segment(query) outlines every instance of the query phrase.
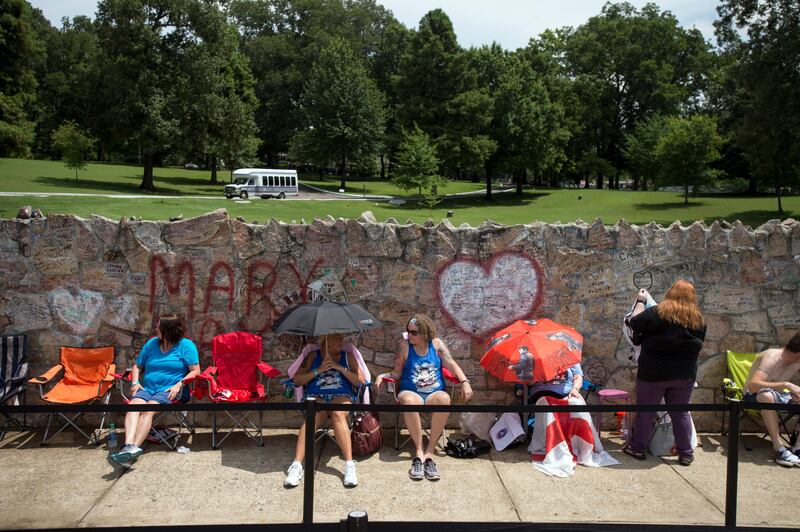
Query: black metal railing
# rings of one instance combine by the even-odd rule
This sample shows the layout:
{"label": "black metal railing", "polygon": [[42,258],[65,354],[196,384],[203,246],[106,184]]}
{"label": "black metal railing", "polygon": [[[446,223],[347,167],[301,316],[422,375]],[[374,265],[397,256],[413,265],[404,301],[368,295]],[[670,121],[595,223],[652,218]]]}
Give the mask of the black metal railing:
{"label": "black metal railing", "polygon": [[[649,405],[625,404],[579,405],[455,405],[343,404],[319,403],[313,399],[307,399],[300,403],[234,403],[226,404],[198,403],[159,405],[104,404],[86,405],[0,405],[0,414],[7,415],[38,413],[120,413],[132,411],[185,411],[198,412],[221,411],[300,411],[304,414],[307,427],[313,427],[317,412],[324,411],[366,411],[381,412],[460,413],[471,412],[504,413],[580,412],[599,413],[659,411],[729,412],[729,424],[727,438],[727,452],[725,514],[724,528],[717,526],[688,527],[699,530],[734,530],[737,526],[738,470],[741,402],[731,401],[725,404]],[[309,529],[312,525],[321,529],[331,529],[330,524],[316,526],[314,522],[314,430],[305,430],[305,469],[302,529]],[[460,530],[512,530],[520,523],[458,523]],[[610,525],[591,524],[579,525],[540,525],[530,523],[526,525],[539,529],[607,530]],[[749,410],[776,410],[800,414],[800,405],[780,405],[759,403],[745,406]],[[389,523],[371,522],[370,527],[374,530],[388,530],[399,523]],[[656,528],[667,530],[688,530],[686,525],[660,525]],[[433,527],[434,523],[415,523],[414,527],[421,530]],[[280,529],[297,530],[289,525],[274,525]],[[770,530],[766,528],[748,527],[748,530]],[[342,520],[343,529],[348,520]],[[618,529],[624,525],[613,525]]]}

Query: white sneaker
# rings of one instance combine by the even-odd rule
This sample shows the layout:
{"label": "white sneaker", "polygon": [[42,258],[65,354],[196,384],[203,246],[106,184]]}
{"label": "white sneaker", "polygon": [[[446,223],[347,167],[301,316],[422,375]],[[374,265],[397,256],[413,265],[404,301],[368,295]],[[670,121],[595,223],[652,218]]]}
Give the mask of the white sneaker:
{"label": "white sneaker", "polygon": [[789,467],[800,466],[800,458],[791,451],[785,448],[779,451],[776,451],[775,456],[775,462],[782,466]]}
{"label": "white sneaker", "polygon": [[298,486],[300,482],[303,477],[303,468],[301,462],[294,461],[290,466],[287,472],[286,477],[284,481],[284,487],[294,487]]}
{"label": "white sneaker", "polygon": [[356,474],[356,467],[355,462],[351,460],[345,463],[344,474],[344,487],[354,487],[358,485],[358,480]]}

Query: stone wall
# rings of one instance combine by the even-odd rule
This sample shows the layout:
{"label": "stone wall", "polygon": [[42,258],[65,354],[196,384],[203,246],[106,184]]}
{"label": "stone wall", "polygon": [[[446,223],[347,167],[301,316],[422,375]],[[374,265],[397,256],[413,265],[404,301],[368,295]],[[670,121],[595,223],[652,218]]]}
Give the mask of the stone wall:
{"label": "stone wall", "polygon": [[[362,336],[361,351],[375,372],[388,370],[406,318],[415,311],[433,316],[443,337],[474,385],[477,403],[511,402],[514,387],[487,376],[479,364],[483,338],[504,324],[523,317],[548,317],[575,328],[585,335],[583,367],[590,380],[632,391],[635,371],[626,342],[621,336],[621,320],[639,287],[648,288],[658,300],[677,277],[694,281],[709,328],[702,356],[695,402],[714,402],[724,370],[724,350],[750,351],[783,343],[800,328],[800,222],[774,220],[754,230],[740,224],[644,225],[588,223],[462,226],[377,223],[368,212],[357,220],[316,219],[312,223],[251,225],[229,218],[224,209],[190,220],[166,223],[52,215],[45,219],[0,221],[0,332],[27,333],[32,347],[32,375],[57,363],[60,345],[116,345],[118,366],[130,367],[143,343],[153,334],[155,316],[173,310],[186,317],[189,335],[200,346],[202,366],[210,361],[210,338],[223,331],[245,330],[264,335],[266,359],[284,371],[299,351],[296,339],[272,336],[270,325],[284,310],[318,292],[326,298],[358,302],[387,324]],[[719,428],[709,415],[697,415],[700,430]]]}

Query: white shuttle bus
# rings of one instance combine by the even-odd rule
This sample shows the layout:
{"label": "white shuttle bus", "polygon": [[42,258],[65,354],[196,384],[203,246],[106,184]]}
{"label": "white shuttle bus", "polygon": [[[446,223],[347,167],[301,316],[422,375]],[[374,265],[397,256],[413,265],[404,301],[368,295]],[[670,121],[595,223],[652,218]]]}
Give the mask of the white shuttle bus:
{"label": "white shuttle bus", "polygon": [[260,197],[264,199],[272,197],[283,199],[289,195],[298,195],[298,178],[296,170],[245,168],[234,170],[233,175],[233,184],[225,185],[224,192],[227,199],[238,197],[245,199],[252,197]]}

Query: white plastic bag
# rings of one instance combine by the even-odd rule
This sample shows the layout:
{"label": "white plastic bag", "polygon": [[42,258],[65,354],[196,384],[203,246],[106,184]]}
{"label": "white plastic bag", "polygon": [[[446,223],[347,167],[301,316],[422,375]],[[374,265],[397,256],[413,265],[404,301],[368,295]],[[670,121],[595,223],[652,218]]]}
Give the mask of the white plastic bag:
{"label": "white plastic bag", "polygon": [[490,430],[496,418],[496,414],[492,413],[484,413],[464,412],[460,418],[460,426],[461,432],[467,435],[472,434],[478,438],[486,441],[490,440]]}

